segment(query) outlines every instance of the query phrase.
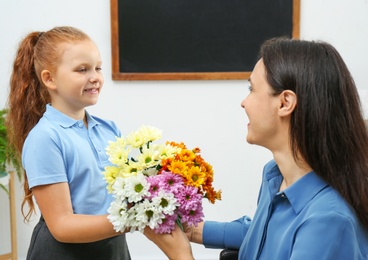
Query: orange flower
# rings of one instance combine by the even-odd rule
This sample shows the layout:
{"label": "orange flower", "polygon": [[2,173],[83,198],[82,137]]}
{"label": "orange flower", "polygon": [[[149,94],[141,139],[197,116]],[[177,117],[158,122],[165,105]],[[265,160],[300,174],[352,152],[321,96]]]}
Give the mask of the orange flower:
{"label": "orange flower", "polygon": [[171,142],[166,142],[166,144],[176,147],[183,148],[181,149],[186,149],[186,145],[182,142],[181,143]]}
{"label": "orange flower", "polygon": [[221,200],[221,190],[216,192],[212,186],[213,178],[213,171],[212,166],[203,159],[200,154],[200,149],[197,147],[191,150],[187,150],[185,143],[167,142],[165,144],[180,148],[181,148],[180,152],[174,156],[174,158],[163,159],[161,163],[161,168],[160,173],[164,170],[183,176],[187,185],[190,185],[198,188],[198,192],[200,193],[212,203],[215,203],[215,200]]}
{"label": "orange flower", "polygon": [[196,156],[192,151],[186,149],[182,149],[180,153],[179,155],[178,153],[178,158],[179,156],[180,160],[184,161],[193,162],[195,160]]}

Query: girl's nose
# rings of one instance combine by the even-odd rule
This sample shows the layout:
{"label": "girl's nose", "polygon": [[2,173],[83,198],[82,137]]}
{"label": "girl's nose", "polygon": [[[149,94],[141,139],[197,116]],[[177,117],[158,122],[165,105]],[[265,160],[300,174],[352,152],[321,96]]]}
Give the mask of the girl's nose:
{"label": "girl's nose", "polygon": [[100,82],[103,82],[103,76],[100,72],[96,71],[92,72],[92,73],[90,77],[90,82],[94,84],[94,83],[98,82],[102,83]]}

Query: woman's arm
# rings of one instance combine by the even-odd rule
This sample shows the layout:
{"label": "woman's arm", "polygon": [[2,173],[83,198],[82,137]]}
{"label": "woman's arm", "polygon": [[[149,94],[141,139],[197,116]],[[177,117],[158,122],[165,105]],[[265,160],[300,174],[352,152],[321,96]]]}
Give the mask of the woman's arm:
{"label": "woman's arm", "polygon": [[364,230],[360,228],[356,224],[353,219],[338,213],[331,213],[327,214],[321,215],[316,214],[303,223],[299,228],[294,241],[292,252],[290,259],[306,260],[309,259],[319,259],[323,260],[332,259],[336,260],[355,259],[366,259],[367,254],[366,247],[361,245],[363,245],[367,235]]}
{"label": "woman's arm", "polygon": [[107,215],[90,215],[74,214],[71,202],[68,183],[64,182],[62,183],[58,183],[33,187],[32,190],[37,203],[49,229],[54,238],[60,242],[71,243],[79,243],[92,242],[122,234],[115,231],[112,225],[107,218]]}

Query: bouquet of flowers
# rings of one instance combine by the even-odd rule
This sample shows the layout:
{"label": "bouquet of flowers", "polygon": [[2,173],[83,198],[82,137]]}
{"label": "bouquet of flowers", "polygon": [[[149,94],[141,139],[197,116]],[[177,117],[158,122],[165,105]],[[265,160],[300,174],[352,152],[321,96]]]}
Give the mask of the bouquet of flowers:
{"label": "bouquet of flowers", "polygon": [[108,218],[116,231],[135,230],[142,232],[147,225],[158,233],[169,233],[175,228],[175,224],[197,225],[203,218],[202,198],[206,198],[212,203],[221,199],[221,191],[215,191],[212,186],[213,176],[212,166],[205,161],[200,155],[200,148],[195,148],[189,151],[183,143],[167,142],[163,144],[152,143],[162,137],[162,130],[149,126],[143,126],[136,131],[131,133],[126,137],[116,138],[116,142],[110,142],[106,150],[112,165],[105,168],[104,175],[108,191],[113,194],[114,199],[108,210]]}

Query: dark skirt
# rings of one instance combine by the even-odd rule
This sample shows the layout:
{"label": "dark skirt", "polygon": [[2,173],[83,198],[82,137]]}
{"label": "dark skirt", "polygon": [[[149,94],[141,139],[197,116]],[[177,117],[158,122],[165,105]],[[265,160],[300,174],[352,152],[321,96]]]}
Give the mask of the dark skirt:
{"label": "dark skirt", "polygon": [[57,241],[50,232],[43,218],[41,217],[39,222],[34,228],[30,244],[27,255],[27,260],[129,260],[131,259],[126,241],[125,234],[95,242],[87,243],[62,243]]}

